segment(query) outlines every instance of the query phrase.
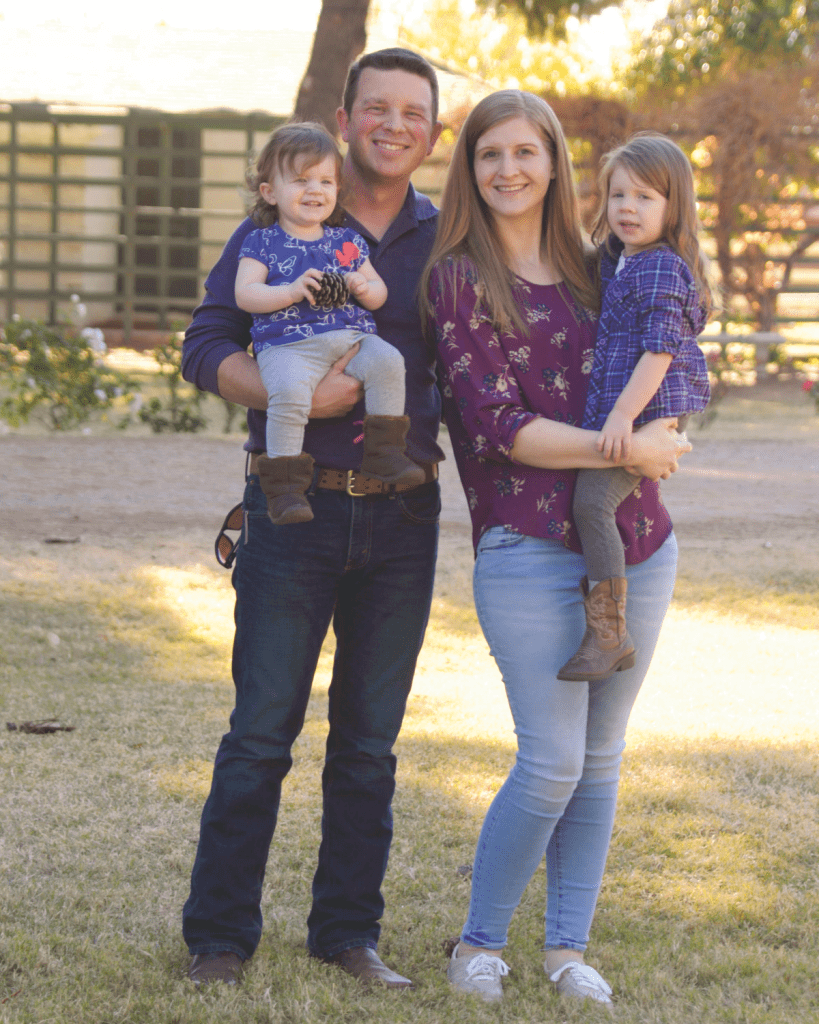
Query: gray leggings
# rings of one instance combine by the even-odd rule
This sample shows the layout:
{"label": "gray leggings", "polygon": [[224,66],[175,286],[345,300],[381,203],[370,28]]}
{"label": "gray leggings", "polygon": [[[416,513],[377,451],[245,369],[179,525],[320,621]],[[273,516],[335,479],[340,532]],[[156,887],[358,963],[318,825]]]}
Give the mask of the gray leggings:
{"label": "gray leggings", "polygon": [[366,412],[371,415],[403,416],[405,406],[405,373],[403,357],[397,349],[376,335],[350,330],[335,330],[281,345],[268,347],[256,354],[257,364],[268,395],[266,443],[268,457],[276,457],[298,455],[302,452],[305,426],[307,422],[315,388],[334,362],[346,353],[358,341],[361,349],[347,365],[344,372],[364,384]]}
{"label": "gray leggings", "polygon": [[625,557],[623,544],[615,520],[615,514],[618,507],[639,483],[639,479],[622,468],[617,467],[609,469],[583,469],[578,472],[573,501],[573,512],[586,563],[588,579],[598,582],[614,577],[625,577]]}

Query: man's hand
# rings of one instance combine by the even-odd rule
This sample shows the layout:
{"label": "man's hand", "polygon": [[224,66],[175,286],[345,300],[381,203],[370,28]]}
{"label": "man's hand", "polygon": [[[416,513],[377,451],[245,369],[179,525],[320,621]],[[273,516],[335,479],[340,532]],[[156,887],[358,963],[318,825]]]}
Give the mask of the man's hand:
{"label": "man's hand", "polygon": [[314,391],[311,409],[309,414],[311,418],[330,418],[347,415],[363,397],[363,386],[360,381],[344,372],[347,365],[359,350],[360,345],[356,344],[334,363]]}

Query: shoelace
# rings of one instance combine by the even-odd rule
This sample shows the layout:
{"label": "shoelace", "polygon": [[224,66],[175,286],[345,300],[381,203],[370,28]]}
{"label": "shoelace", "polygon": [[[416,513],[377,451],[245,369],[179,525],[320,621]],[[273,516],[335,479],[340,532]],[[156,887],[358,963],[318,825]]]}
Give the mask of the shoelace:
{"label": "shoelace", "polygon": [[465,972],[467,980],[488,981],[493,980],[497,977],[505,977],[511,969],[501,958],[482,953],[470,958],[466,966]]}
{"label": "shoelace", "polygon": [[572,979],[579,987],[603,993],[607,996],[612,994],[612,989],[596,970],[590,966],[570,960],[549,977],[552,982],[556,982],[564,972],[568,971]]}

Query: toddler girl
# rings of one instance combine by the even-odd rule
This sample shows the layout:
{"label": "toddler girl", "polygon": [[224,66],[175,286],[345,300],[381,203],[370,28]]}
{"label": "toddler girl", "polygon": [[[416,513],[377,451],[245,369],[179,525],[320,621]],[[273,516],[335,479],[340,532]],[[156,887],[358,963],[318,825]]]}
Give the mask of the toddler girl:
{"label": "toddler girl", "polygon": [[403,358],[397,350],[376,335],[373,317],[366,311],[379,308],[386,301],[387,288],[370,263],[367,244],[357,232],[340,225],[345,214],[338,204],[341,157],[332,137],[319,124],[295,123],[277,128],[262,151],[248,183],[256,202],[249,215],[261,227],[248,235],[241,250],[235,289],[236,305],[254,315],[251,333],[255,357],[268,394],[266,453],[258,458],[258,472],[272,522],[278,525],[312,520],[313,514],[305,494],[313,479],[313,458],[301,449],[314,390],[331,366],[357,342],[361,348],[344,369],[364,384],[366,409],[361,473],[407,488],[424,483],[424,471],[404,455],[409,418],[404,415],[405,375]]}
{"label": "toddler girl", "polygon": [[[705,274],[705,260],[699,245],[697,212],[690,162],[678,146],[663,136],[647,133],[636,136],[604,157],[600,181],[602,201],[591,238],[599,247],[602,307],[583,427],[600,430],[596,448],[613,461],[630,455],[632,427],[660,418],[675,418],[681,431],[689,414],[703,410],[710,396],[706,364],[696,340],[708,318],[713,299]],[[581,582],[586,614],[586,631],[577,653],[558,671],[558,679],[597,681],[634,664],[635,649],[626,627],[625,551],[613,517],[618,506],[639,483],[625,468],[580,470],[572,506],[588,573]]]}

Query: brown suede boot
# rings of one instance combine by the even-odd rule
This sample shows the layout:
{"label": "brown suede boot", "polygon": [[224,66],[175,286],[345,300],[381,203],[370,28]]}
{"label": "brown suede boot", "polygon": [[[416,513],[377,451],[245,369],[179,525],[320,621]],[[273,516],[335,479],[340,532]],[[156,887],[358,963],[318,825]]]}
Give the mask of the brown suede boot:
{"label": "brown suede boot", "polygon": [[275,526],[310,521],[315,517],[304,494],[311,484],[314,460],[309,454],[303,452],[298,456],[270,458],[266,455],[259,455],[257,464],[261,487],[267,499],[269,517]]}
{"label": "brown suede boot", "polygon": [[618,671],[633,667],[635,662],[635,648],[627,630],[625,617],[627,586],[627,581],[623,576],[600,581],[589,594],[588,579],[584,577],[580,585],[583,594],[586,617],[586,631],[577,652],[557,673],[557,679],[573,681],[599,681]]}
{"label": "brown suede boot", "polygon": [[366,415],[364,421],[363,454],[361,472],[382,481],[407,488],[421,485],[426,481],[423,469],[405,456],[406,436],[410,423],[409,416]]}

